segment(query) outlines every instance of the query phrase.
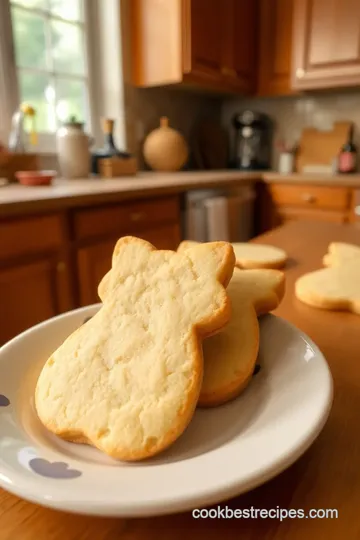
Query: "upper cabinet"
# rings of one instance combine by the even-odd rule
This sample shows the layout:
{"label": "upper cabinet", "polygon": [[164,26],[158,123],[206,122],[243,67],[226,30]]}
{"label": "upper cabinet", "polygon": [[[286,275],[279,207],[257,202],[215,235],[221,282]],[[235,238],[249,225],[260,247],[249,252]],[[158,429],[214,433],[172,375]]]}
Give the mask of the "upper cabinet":
{"label": "upper cabinet", "polygon": [[223,14],[223,22],[224,32],[222,54],[222,73],[224,82],[235,90],[242,93],[254,93],[256,81],[257,49],[258,9],[258,4],[257,0],[223,0],[222,4]]}
{"label": "upper cabinet", "polygon": [[237,91],[249,94],[254,88],[256,65],[256,45],[257,35],[256,28],[258,16],[258,0],[131,0],[132,47],[132,56],[133,60],[132,77],[133,83],[138,86],[153,86],[183,83],[211,88],[223,91]]}
{"label": "upper cabinet", "polygon": [[324,89],[360,85],[360,0],[131,0],[132,70],[132,82],[137,86],[155,86],[185,84],[214,90],[222,93],[233,92],[241,94],[268,96],[287,95],[301,90]]}
{"label": "upper cabinet", "polygon": [[183,32],[182,36],[183,48],[183,65],[184,73],[191,74],[196,77],[208,77],[212,79],[217,79],[221,76],[222,64],[223,30],[223,26],[221,23],[223,16],[223,8],[220,0],[190,0],[183,3],[183,13],[181,24]]}
{"label": "upper cabinet", "polygon": [[294,29],[293,52],[293,87],[300,89],[331,88],[345,86],[360,85],[360,0],[294,0]]}
{"label": "upper cabinet", "polygon": [[293,91],[291,85],[292,39],[293,15],[293,10],[294,4],[293,0],[260,0],[259,48],[258,81],[257,93],[262,96],[281,95],[291,94]]}

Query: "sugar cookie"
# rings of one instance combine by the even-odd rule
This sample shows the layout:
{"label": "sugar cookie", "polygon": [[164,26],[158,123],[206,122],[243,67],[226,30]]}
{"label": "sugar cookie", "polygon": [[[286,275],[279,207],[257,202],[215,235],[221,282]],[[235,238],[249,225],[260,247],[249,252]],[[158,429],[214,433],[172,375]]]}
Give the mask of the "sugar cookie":
{"label": "sugar cookie", "polygon": [[[236,266],[245,269],[256,269],[260,268],[273,269],[279,269],[285,266],[287,259],[287,255],[285,251],[273,246],[248,243],[232,243],[236,258]],[[179,245],[178,252],[189,247],[198,244],[193,241],[184,241]]]}
{"label": "sugar cookie", "polygon": [[222,328],[230,318],[231,308],[225,288],[231,279],[235,261],[233,249],[228,243],[218,242],[198,246],[184,253],[157,250],[149,243],[137,238],[126,237],[119,240],[115,247],[111,272],[107,275],[106,290],[102,307],[87,323],[76,330],[48,359],[38,379],[35,397],[36,408],[41,422],[53,433],[65,439],[77,442],[88,442],[114,458],[126,460],[139,460],[153,455],[165,449],[180,436],[190,421],[197,403],[203,378],[202,339]]}
{"label": "sugar cookie", "polygon": [[347,310],[360,315],[360,259],[354,259],[350,262],[332,267],[321,269],[304,275],[298,279],[295,285],[295,293],[298,299],[311,306],[331,310]]}

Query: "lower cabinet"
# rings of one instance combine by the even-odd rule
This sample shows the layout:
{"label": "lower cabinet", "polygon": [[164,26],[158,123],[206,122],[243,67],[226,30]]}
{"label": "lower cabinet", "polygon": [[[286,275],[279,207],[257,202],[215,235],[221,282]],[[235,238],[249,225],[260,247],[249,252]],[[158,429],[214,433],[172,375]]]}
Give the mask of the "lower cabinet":
{"label": "lower cabinet", "polygon": [[60,257],[51,255],[35,261],[3,268],[0,269],[0,297],[1,301],[0,318],[0,343],[2,344],[28,328],[73,307],[70,290],[70,285],[67,265]]}
{"label": "lower cabinet", "polygon": [[267,210],[262,213],[268,218],[264,230],[273,228],[290,221],[297,220],[311,221],[315,222],[344,223],[355,220],[356,212],[355,190],[346,187],[309,185],[287,184],[283,183],[279,184],[274,183],[269,185],[262,195],[263,202],[262,208]]}
{"label": "lower cabinet", "polygon": [[77,307],[99,302],[97,291],[98,284],[111,267],[112,254],[116,241],[122,236],[132,235],[143,238],[159,249],[176,249],[181,240],[180,231],[180,205],[178,196],[169,196],[110,204],[104,204],[78,208],[62,212],[4,218],[0,218],[0,345],[37,323]]}

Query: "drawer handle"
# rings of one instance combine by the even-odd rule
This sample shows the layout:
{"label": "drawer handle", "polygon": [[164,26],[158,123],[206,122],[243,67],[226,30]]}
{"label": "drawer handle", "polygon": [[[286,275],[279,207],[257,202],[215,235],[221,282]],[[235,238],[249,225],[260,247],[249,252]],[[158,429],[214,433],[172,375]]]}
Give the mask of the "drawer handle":
{"label": "drawer handle", "polygon": [[146,215],[144,212],[133,212],[135,213],[131,213],[130,217],[131,221],[136,222],[140,221],[141,220],[145,219]]}
{"label": "drawer handle", "polygon": [[316,197],[313,195],[309,193],[306,193],[302,194],[302,199],[306,202],[311,203],[315,203],[316,201]]}

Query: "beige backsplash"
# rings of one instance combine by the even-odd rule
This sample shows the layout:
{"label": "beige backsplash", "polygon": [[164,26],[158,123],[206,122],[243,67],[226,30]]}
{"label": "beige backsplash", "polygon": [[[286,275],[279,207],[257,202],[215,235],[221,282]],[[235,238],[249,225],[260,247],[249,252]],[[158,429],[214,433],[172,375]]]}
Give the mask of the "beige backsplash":
{"label": "beige backsplash", "polygon": [[[224,126],[230,126],[232,115],[247,108],[268,114],[275,122],[275,134],[274,139],[283,138],[290,142],[296,142],[304,127],[315,127],[319,129],[330,129],[335,121],[349,120],[355,123],[355,141],[360,149],[360,91],[325,94],[307,95],[277,98],[233,99],[224,101],[222,109],[222,122]],[[273,155],[273,167],[277,169],[278,159],[278,152],[274,146]]]}
{"label": "beige backsplash", "polygon": [[142,147],[145,136],[152,130],[159,126],[159,120],[162,115],[169,118],[170,126],[180,131],[185,137],[191,148],[194,127],[200,119],[209,116],[220,123],[221,115],[221,102],[218,98],[184,89],[152,88],[143,89],[128,87],[125,91],[127,135],[129,149],[136,154],[141,167],[143,166],[142,153]]}

